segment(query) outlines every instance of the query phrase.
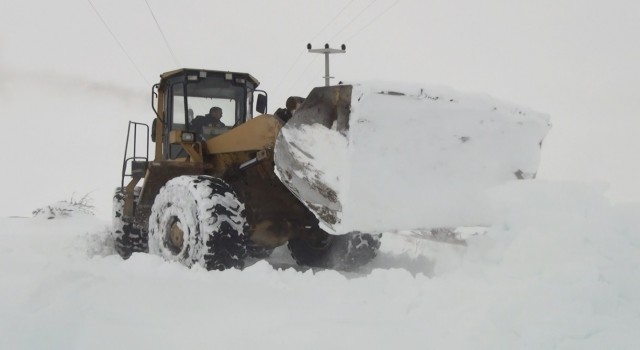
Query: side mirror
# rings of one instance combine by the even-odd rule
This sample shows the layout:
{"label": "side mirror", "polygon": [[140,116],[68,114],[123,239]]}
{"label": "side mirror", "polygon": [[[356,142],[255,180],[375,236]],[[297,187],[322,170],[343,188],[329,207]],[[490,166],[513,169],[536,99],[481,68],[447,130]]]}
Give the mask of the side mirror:
{"label": "side mirror", "polygon": [[154,118],[152,123],[151,132],[151,140],[152,142],[156,142],[156,128],[158,120],[158,118]]}
{"label": "side mirror", "polygon": [[267,96],[264,94],[260,94],[257,96],[256,109],[259,113],[265,114],[267,110]]}

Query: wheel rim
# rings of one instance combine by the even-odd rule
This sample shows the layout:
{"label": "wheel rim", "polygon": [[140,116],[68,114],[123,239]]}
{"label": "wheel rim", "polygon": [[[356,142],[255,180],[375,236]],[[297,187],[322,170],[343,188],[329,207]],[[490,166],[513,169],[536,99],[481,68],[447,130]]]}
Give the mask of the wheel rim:
{"label": "wheel rim", "polygon": [[180,222],[177,218],[173,218],[167,228],[167,233],[165,238],[166,246],[172,253],[177,254],[181,251],[184,245],[184,232],[182,226]]}

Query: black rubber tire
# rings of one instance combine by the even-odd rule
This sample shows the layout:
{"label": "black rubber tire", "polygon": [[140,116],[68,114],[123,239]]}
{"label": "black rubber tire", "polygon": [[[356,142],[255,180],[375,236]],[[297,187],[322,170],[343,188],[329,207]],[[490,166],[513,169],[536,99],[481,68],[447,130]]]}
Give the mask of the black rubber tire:
{"label": "black rubber tire", "polygon": [[[134,224],[131,220],[125,220],[123,216],[124,199],[125,195],[123,187],[117,187],[114,194],[113,201],[112,229],[114,240],[114,246],[117,253],[124,259],[128,259],[135,252],[148,252],[147,242],[148,242],[147,232],[143,229]],[[134,187],[134,201],[137,203],[141,189],[140,187]]]}
{"label": "black rubber tire", "polygon": [[274,249],[275,248],[266,248],[258,245],[249,240],[247,247],[248,256],[258,259],[265,259],[269,257],[273,253]]}
{"label": "black rubber tire", "polygon": [[149,252],[162,256],[168,260],[180,262],[189,267],[197,263],[209,270],[222,270],[230,268],[242,268],[247,254],[247,241],[246,233],[248,229],[244,211],[244,207],[229,184],[218,178],[202,175],[200,176],[181,176],[168,181],[155,198],[149,221]]}
{"label": "black rubber tire", "polygon": [[288,243],[288,247],[294,260],[300,265],[305,266],[326,268],[347,271],[353,271],[365,265],[375,258],[380,247],[380,234],[375,235],[356,232],[343,235],[330,235],[318,228],[317,231],[305,238],[292,239]]}

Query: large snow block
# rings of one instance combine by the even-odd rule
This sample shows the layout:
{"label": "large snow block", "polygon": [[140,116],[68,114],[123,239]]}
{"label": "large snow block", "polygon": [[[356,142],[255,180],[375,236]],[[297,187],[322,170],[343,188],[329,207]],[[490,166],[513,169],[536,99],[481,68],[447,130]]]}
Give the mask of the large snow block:
{"label": "large snow block", "polygon": [[451,89],[383,83],[367,83],[315,89],[294,116],[283,128],[276,142],[276,171],[282,181],[318,218],[324,229],[333,234],[342,234],[353,231],[372,232],[488,224],[491,220],[486,190],[509,180],[534,178],[538,167],[542,142],[550,127],[547,115],[485,96],[462,94]]}

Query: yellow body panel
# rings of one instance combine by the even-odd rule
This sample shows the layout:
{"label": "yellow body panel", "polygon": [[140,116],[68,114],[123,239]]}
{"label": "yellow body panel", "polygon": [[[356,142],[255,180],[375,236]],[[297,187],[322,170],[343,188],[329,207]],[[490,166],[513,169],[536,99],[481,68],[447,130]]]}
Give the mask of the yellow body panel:
{"label": "yellow body panel", "polygon": [[273,149],[274,147],[276,138],[282,127],[282,122],[276,117],[272,115],[260,115],[242,124],[219,136],[212,138],[206,142],[206,153],[213,154],[248,151],[256,151],[264,149]]}

